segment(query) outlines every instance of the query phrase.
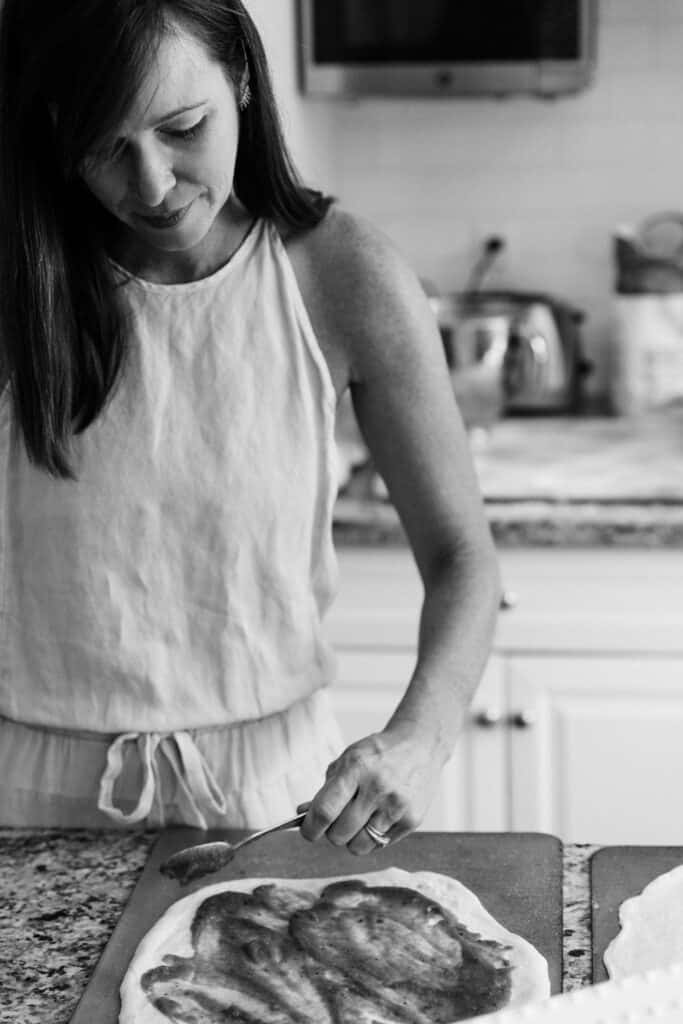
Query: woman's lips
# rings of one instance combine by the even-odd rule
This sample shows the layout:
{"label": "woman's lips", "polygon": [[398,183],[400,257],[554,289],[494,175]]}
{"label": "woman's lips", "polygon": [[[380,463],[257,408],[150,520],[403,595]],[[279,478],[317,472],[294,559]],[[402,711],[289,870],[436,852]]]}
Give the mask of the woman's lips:
{"label": "woman's lips", "polygon": [[190,203],[166,216],[152,216],[135,213],[134,216],[148,225],[156,229],[165,229],[173,227],[180,223],[185,217],[192,205],[193,200]]}

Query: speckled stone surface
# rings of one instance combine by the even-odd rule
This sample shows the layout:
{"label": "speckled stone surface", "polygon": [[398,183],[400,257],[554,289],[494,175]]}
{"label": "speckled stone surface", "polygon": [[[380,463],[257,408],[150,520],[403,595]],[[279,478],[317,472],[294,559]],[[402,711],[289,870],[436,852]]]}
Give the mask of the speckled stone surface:
{"label": "speckled stone surface", "polygon": [[582,988],[592,982],[592,945],[590,879],[590,857],[599,847],[594,845],[580,844],[566,844],[564,848],[563,869],[563,905],[564,909],[563,932],[563,990],[567,992]]}
{"label": "speckled stone surface", "polygon": [[156,833],[4,830],[0,831],[0,1024],[67,1024],[141,872]]}
{"label": "speckled stone surface", "polygon": [[[496,423],[491,429],[469,435],[474,465],[493,536],[499,546],[562,546],[683,547],[683,401],[636,418],[588,417],[508,418]],[[375,472],[369,458],[356,464],[345,482],[335,510],[335,537],[338,544],[406,544],[406,539],[393,506],[386,499],[386,488]]]}
{"label": "speckled stone surface", "polygon": [[[67,1024],[137,881],[157,833],[151,832],[104,832],[0,829],[0,1024]],[[578,989],[591,982],[590,911],[588,859],[596,847],[566,846],[564,861],[564,991]]]}
{"label": "speckled stone surface", "polygon": [[[646,548],[683,547],[683,502],[556,502],[529,500],[525,501],[497,502],[487,501],[485,507],[492,534],[499,547],[641,547]],[[390,502],[357,498],[340,498],[337,503],[334,528],[335,543],[339,546],[406,546],[407,540],[396,511]]]}

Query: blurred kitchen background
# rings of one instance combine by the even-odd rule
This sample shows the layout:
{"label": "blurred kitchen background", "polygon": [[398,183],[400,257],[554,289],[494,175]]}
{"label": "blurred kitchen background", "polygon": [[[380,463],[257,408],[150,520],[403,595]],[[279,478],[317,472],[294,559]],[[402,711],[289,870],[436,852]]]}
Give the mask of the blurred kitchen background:
{"label": "blurred kitchen background", "polygon": [[[594,67],[578,90],[556,95],[320,95],[304,89],[300,70],[313,51],[304,47],[295,0],[247,0],[271,56],[275,86],[295,158],[306,179],[380,226],[402,250],[423,282],[440,326],[455,393],[465,418],[489,522],[498,547],[505,589],[493,651],[460,741],[424,826],[439,829],[548,831],[571,843],[682,843],[683,833],[678,781],[683,773],[683,311],[683,8],[682,0],[595,0],[585,5],[556,0],[555,11],[594,10]],[[339,409],[340,493],[334,518],[341,587],[328,624],[339,655],[339,680],[333,697],[349,740],[385,723],[414,666],[421,587],[400,523],[357,435],[348,404]],[[357,10],[390,10],[392,0],[347,1]],[[436,0],[402,7],[418,19],[434,9]],[[521,0],[502,9],[539,7]],[[461,16],[469,4],[446,4]]]}
{"label": "blurred kitchen background", "polygon": [[307,179],[323,186],[354,210],[371,218],[397,242],[419,274],[442,291],[462,288],[487,236],[503,236],[507,246],[491,272],[487,285],[556,293],[587,311],[585,335],[588,352],[597,363],[590,391],[608,391],[605,354],[612,334],[613,234],[620,225],[636,225],[654,212],[682,209],[683,139],[680,97],[683,91],[683,4],[678,0],[598,0],[597,57],[593,83],[580,93],[546,101],[525,95],[496,98],[388,96],[355,100],[311,97],[300,92],[295,3],[290,0],[251,0],[250,7],[268,46],[281,107],[297,161]]}
{"label": "blurred kitchen background", "polygon": [[[590,40],[583,43],[593,56],[593,69],[577,90],[547,98],[515,91],[503,96],[393,94],[389,83],[384,95],[328,96],[303,81],[302,69],[315,54],[302,26],[315,3],[252,1],[250,7],[271,55],[276,90],[295,157],[306,179],[332,193],[387,232],[411,262],[432,299],[452,365],[470,372],[453,375],[455,393],[469,426],[486,425],[497,413],[558,412],[634,415],[683,395],[683,304],[676,294],[683,289],[683,220],[681,194],[683,139],[679,98],[683,84],[683,5],[677,0],[592,0],[555,6],[590,21]],[[464,304],[453,299],[475,281],[490,295],[488,303]],[[348,407],[340,410],[341,441],[355,442]],[[498,362],[507,396],[491,396],[492,365]],[[651,268],[667,257],[674,273],[662,285]],[[342,447],[342,483],[359,453]],[[652,290],[672,292],[665,301],[649,301]],[[624,432],[614,424],[605,425],[607,440]],[[428,17],[432,4],[424,4],[411,17]],[[540,297],[558,303],[550,306],[524,301]],[[474,449],[486,441],[474,430]],[[471,316],[454,331],[464,311]],[[523,314],[516,322],[505,324],[515,312]],[[506,339],[512,325],[512,346]]]}

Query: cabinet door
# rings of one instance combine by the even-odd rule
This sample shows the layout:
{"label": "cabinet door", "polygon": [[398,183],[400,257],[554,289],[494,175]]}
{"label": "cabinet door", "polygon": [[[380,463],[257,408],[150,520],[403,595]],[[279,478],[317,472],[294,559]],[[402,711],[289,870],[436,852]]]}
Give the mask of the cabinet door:
{"label": "cabinet door", "polygon": [[[463,830],[502,830],[506,827],[505,800],[505,739],[502,676],[502,660],[491,659],[471,706],[467,724],[458,740],[452,757],[444,767],[440,781],[421,828],[434,831]],[[332,688],[332,699],[344,738],[349,743],[383,727],[400,699],[414,666],[414,654],[409,651],[344,649],[338,652],[339,682]]]}
{"label": "cabinet door", "polygon": [[649,657],[519,657],[510,658],[507,669],[508,699],[511,713],[510,738],[511,764],[511,828],[552,832],[567,842],[646,844],[683,844],[683,800],[680,793],[683,774],[683,665],[679,659]]}
{"label": "cabinet door", "polygon": [[446,777],[454,791],[458,785],[462,792],[462,808],[459,827],[467,831],[504,831],[508,829],[508,808],[507,791],[508,737],[504,682],[504,660],[492,655],[487,665],[480,684],[470,704],[466,725],[457,742],[454,755],[446,769]]}

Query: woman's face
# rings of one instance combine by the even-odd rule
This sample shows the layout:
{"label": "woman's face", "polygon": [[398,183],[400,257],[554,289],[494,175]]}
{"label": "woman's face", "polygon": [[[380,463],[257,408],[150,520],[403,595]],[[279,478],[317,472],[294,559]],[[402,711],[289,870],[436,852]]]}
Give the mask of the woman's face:
{"label": "woman's face", "polygon": [[102,205],[125,226],[124,241],[141,247],[147,258],[175,253],[200,258],[219,229],[219,215],[231,193],[237,147],[239,115],[235,90],[220,64],[212,59],[200,41],[178,25],[174,31],[165,36],[130,112],[114,138],[107,140],[106,149],[88,158],[80,172],[85,183]]}

